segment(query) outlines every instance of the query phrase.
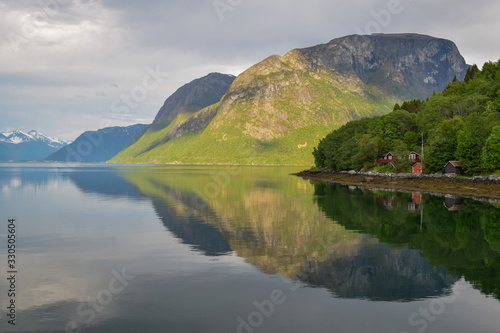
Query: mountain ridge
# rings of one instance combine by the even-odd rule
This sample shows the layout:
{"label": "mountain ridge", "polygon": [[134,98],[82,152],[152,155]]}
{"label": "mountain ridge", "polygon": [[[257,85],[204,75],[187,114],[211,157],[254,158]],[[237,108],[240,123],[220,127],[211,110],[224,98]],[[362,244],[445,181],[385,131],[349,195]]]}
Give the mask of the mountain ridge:
{"label": "mountain ridge", "polygon": [[113,157],[131,143],[133,138],[148,125],[142,124],[137,124],[125,127],[117,126],[104,128],[94,131],[87,131],[82,134],[70,144],[54,152],[45,158],[44,161],[67,162],[105,162]]}
{"label": "mountain ridge", "polygon": [[[132,141],[132,147],[128,147],[125,151],[131,154],[141,154],[147,152],[164,143],[170,140],[171,136],[167,131],[179,123],[187,119],[195,113],[219,101],[227,91],[230,85],[236,78],[232,75],[217,73],[211,73],[203,77],[196,79],[180,87],[170,96],[166,100],[160,109],[151,125],[148,126],[136,135]],[[142,138],[142,142],[137,142]]]}
{"label": "mountain ridge", "polygon": [[196,109],[200,110],[219,101],[226,91],[229,86],[234,80],[235,76],[213,72],[204,77],[196,79],[182,86],[166,100],[164,104],[154,119],[153,124],[164,123],[170,123],[183,108]]}
{"label": "mountain ridge", "polygon": [[[419,89],[417,95],[407,97],[424,99],[431,96],[434,91],[442,91],[448,83],[452,81],[455,75],[460,79],[464,79],[468,66],[455,45],[452,41],[427,35],[415,34],[378,34],[369,35],[351,35],[334,39],[325,44],[321,44],[311,47],[298,50],[312,58],[315,53],[318,59],[327,67],[346,73],[353,71],[365,84],[384,81],[391,81],[391,83],[410,83]],[[449,69],[441,73],[435,70],[441,61],[449,64]],[[407,70],[418,67],[419,63],[423,63],[424,73],[416,71],[412,73]],[[342,56],[342,52],[349,55],[345,50],[351,50],[352,58]],[[407,53],[406,49],[416,49],[415,54]],[[391,67],[391,57],[396,59]],[[388,90],[394,93],[393,88]]]}

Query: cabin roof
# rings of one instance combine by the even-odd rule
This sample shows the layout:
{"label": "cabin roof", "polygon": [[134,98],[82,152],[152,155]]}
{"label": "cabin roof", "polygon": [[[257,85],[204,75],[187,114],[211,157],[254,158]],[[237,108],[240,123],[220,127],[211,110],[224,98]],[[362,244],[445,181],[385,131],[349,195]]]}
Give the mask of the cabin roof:
{"label": "cabin roof", "polygon": [[463,163],[459,161],[449,161],[445,166],[445,168],[448,164],[452,164],[455,167],[462,167],[463,165]]}

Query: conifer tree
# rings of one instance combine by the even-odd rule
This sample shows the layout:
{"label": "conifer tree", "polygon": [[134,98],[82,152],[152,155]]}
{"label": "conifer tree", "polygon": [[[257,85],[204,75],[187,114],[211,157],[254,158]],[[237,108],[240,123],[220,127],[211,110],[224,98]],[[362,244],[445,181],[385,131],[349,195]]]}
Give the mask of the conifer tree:
{"label": "conifer tree", "polygon": [[493,128],[492,132],[487,141],[482,153],[482,158],[483,168],[490,171],[500,170],[500,125]]}
{"label": "conifer tree", "polygon": [[469,82],[471,79],[471,67],[468,67],[467,70],[466,74],[464,78],[464,82],[466,83],[470,83]]}

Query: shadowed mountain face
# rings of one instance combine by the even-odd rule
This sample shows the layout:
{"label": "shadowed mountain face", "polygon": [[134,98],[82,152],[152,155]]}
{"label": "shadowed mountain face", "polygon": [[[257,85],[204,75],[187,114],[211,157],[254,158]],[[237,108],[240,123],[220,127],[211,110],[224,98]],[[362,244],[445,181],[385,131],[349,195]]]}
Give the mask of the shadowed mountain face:
{"label": "shadowed mountain face", "polygon": [[[141,131],[136,135],[132,141],[132,146],[126,149],[113,159],[114,162],[122,162],[126,161],[133,162],[138,162],[130,157],[148,153],[173,138],[178,134],[173,130],[174,125],[187,119],[195,114],[202,109],[219,102],[230,86],[236,77],[229,75],[217,73],[211,73],[204,77],[192,81],[181,87],[168,98],[160,109],[152,124]],[[209,123],[212,118],[212,114],[208,117],[197,117],[196,126],[192,126],[188,129],[194,133],[200,128],[204,128]]]}
{"label": "shadowed mountain face", "polygon": [[414,34],[374,34],[369,36],[354,35],[335,39],[326,44],[304,49],[297,50],[311,61],[311,66],[318,68],[322,65],[330,69],[348,76],[356,76],[366,84],[375,84],[389,94],[407,99],[418,98],[424,99],[430,96],[434,91],[441,92],[456,74],[458,79],[463,79],[468,67],[454,43],[448,40],[436,38],[429,36]]}
{"label": "shadowed mountain face", "polygon": [[212,73],[204,77],[194,80],[180,88],[166,100],[164,104],[156,116],[152,126],[153,128],[164,127],[168,126],[176,117],[181,112],[193,113],[203,108],[218,102],[227,91],[229,87],[236,77],[218,73]]}
{"label": "shadowed mountain face", "polygon": [[88,131],[79,136],[75,141],[67,146],[60,149],[49,156],[45,159],[46,161],[69,162],[105,162],[113,157],[130,144],[135,135],[136,135],[147,126],[142,124],[139,124],[126,127],[112,127],[100,129],[96,131]]}
{"label": "shadowed mountain face", "polygon": [[0,161],[42,161],[49,155],[59,148],[53,148],[42,142],[26,142],[15,144],[0,141]]}
{"label": "shadowed mountain face", "polygon": [[204,94],[188,94],[191,84],[182,88],[168,99],[150,129],[133,145],[118,155],[112,162],[184,163],[287,164],[313,165],[312,151],[321,139],[333,130],[352,120],[385,114],[391,111],[395,103],[408,99],[429,97],[435,91],[441,91],[454,77],[463,78],[467,69],[464,59],[451,41],[415,34],[392,35],[349,36],[333,40],[328,43],[309,48],[292,50],[283,56],[273,55],[248,69],[235,79],[219,101],[200,110],[201,103],[188,104],[185,96],[199,96],[205,102],[206,89],[198,89]]}

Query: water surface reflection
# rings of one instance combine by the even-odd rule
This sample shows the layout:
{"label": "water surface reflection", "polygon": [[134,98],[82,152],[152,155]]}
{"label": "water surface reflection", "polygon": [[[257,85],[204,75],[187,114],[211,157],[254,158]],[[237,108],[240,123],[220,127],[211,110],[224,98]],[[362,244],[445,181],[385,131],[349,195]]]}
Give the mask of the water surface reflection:
{"label": "water surface reflection", "polygon": [[[221,183],[220,172],[226,167],[119,167],[106,165],[52,166],[0,165],[0,211],[19,220],[21,271],[19,302],[20,325],[14,330],[3,321],[0,325],[1,332],[63,332],[67,323],[74,320],[84,332],[165,332],[237,332],[239,318],[245,318],[255,310],[254,301],[265,301],[273,290],[282,290],[286,301],[258,328],[258,332],[332,332],[361,332],[418,331],[407,321],[412,314],[431,300],[448,299],[462,276],[477,288],[467,290],[428,328],[427,332],[442,332],[452,328],[456,332],[496,332],[500,306],[497,300],[482,296],[478,291],[499,298],[499,209],[487,203],[449,198],[427,197],[417,193],[375,192],[310,182],[288,175],[298,169],[245,167]],[[136,278],[89,321],[78,309],[91,309],[87,303],[108,287],[113,271],[123,269]],[[218,182],[217,191],[207,192],[207,185]],[[2,279],[0,289],[5,290],[6,282]]]}

